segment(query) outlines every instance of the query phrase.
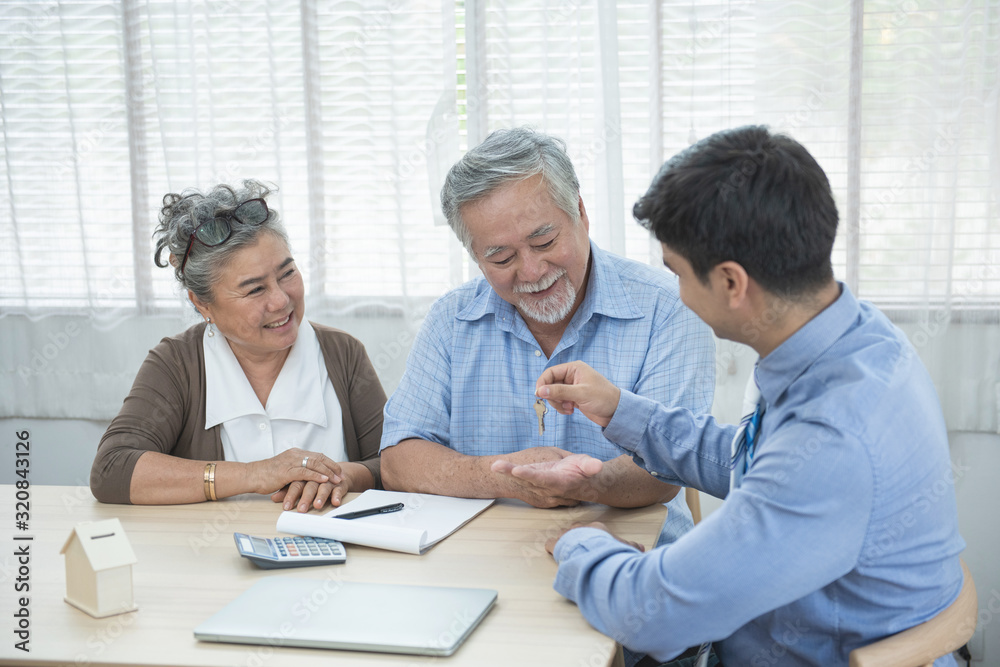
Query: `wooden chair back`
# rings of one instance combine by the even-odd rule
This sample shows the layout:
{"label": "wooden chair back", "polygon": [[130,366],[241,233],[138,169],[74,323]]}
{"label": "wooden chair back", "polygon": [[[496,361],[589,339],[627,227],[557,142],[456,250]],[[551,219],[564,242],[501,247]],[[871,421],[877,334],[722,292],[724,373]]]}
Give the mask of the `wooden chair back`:
{"label": "wooden chair back", "polygon": [[956,650],[968,642],[975,629],[978,616],[978,600],[972,576],[963,560],[961,564],[964,576],[963,586],[957,599],[936,616],[923,623],[850,652],[849,667],[932,667],[934,660]]}

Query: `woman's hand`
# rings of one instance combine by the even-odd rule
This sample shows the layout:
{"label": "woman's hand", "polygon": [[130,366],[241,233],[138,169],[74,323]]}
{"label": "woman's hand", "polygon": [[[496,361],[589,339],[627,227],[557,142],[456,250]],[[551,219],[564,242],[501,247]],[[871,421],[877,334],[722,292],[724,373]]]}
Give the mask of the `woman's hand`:
{"label": "woman's hand", "polygon": [[330,481],[323,483],[295,481],[271,495],[273,502],[284,502],[283,507],[286,511],[293,509],[300,512],[306,512],[312,507],[320,510],[328,500],[333,507],[339,507],[346,494],[352,491],[362,491],[373,487],[373,480],[370,472],[365,466],[355,463],[346,462],[334,465],[338,467],[339,482]]}
{"label": "woman's hand", "polygon": [[328,482],[341,483],[341,468],[337,463],[320,453],[306,451],[298,448],[291,448],[271,458],[246,464],[248,486],[257,493],[266,494],[273,493],[295,482],[322,484]]}

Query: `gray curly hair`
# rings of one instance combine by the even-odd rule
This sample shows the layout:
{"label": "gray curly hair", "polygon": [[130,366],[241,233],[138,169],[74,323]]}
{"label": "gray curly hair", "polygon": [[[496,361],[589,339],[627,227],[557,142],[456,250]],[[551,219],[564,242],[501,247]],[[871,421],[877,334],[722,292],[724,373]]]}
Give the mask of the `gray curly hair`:
{"label": "gray curly hair", "polygon": [[173,266],[176,280],[205,303],[213,303],[213,287],[221,271],[239,249],[256,243],[261,233],[271,234],[283,240],[288,246],[288,237],[277,211],[269,207],[268,217],[261,224],[251,225],[231,223],[231,236],[223,243],[212,248],[196,241],[192,245],[182,272],[183,256],[200,220],[230,213],[247,200],[267,197],[273,190],[258,180],[244,180],[240,189],[224,184],[217,185],[207,193],[192,189],[165,195],[159,217],[159,224],[153,234],[156,241],[154,261],[158,267],[167,267],[160,257],[165,249],[169,254],[169,264]]}

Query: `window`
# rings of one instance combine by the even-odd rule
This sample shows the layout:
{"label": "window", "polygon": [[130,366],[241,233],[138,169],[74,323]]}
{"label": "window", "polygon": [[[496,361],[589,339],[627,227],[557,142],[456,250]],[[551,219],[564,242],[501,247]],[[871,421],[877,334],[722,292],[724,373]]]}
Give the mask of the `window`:
{"label": "window", "polygon": [[192,3],[82,0],[72,3],[0,2],[0,97],[4,206],[0,206],[0,309],[5,313],[121,309],[143,313],[177,309],[180,303],[169,271],[153,268],[151,235],[164,193],[252,176],[279,184],[273,206],[282,212],[312,298],[342,305],[426,302],[475,272],[435,208],[443,174],[470,142],[498,127],[526,123],[565,138],[580,175],[595,240],[610,250],[657,264],[657,248],[631,217],[631,208],[662,160],[715,130],[758,121],[790,133],[810,149],[830,175],[843,219],[835,256],[837,274],[863,296],[894,312],[933,307],[994,319],[1000,311],[1000,229],[996,198],[1000,167],[997,113],[1000,11],[995,2],[942,2],[929,9],[911,0],[807,3],[743,0],[728,2],[483,2],[266,0]]}

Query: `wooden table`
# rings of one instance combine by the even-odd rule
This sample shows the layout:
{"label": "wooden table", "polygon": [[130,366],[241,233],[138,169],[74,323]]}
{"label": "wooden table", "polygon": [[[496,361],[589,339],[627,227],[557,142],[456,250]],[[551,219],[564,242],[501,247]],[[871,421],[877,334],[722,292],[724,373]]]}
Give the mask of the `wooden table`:
{"label": "wooden table", "polygon": [[[453,657],[438,658],[341,651],[206,643],[195,640],[191,630],[261,578],[276,574],[258,568],[238,555],[233,542],[233,531],[273,537],[280,507],[264,496],[242,496],[215,503],[177,506],[132,506],[99,504],[85,487],[31,486],[29,531],[14,531],[15,488],[8,485],[0,487],[0,496],[7,507],[0,532],[0,638],[0,664],[66,665],[304,666],[392,666],[443,663],[480,666],[569,665],[574,667],[610,665],[616,654],[616,643],[592,629],[575,607],[551,589],[557,566],[544,549],[545,539],[574,522],[601,520],[623,537],[652,547],[666,513],[661,504],[635,510],[621,510],[593,504],[543,511],[516,501],[502,500],[420,557],[347,544],[347,564],[282,570],[277,574],[307,578],[494,588],[500,593],[495,607]],[[96,620],[65,603],[65,571],[60,549],[76,523],[119,517],[138,559],[133,571],[136,612]],[[14,587],[18,569],[14,537],[32,535],[30,571],[30,654],[16,649],[14,612],[19,596]]]}

